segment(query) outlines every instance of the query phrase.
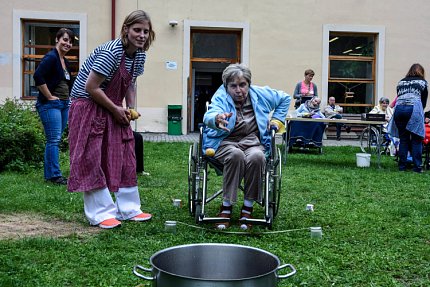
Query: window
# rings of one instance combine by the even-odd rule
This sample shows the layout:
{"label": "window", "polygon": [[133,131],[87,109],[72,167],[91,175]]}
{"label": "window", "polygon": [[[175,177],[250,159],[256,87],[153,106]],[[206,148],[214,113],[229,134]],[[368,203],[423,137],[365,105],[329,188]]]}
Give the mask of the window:
{"label": "window", "polygon": [[350,33],[330,32],[329,37],[329,57],[328,80],[328,95],[336,97],[336,102],[343,106],[346,113],[361,113],[366,111],[375,104],[375,34],[361,33]]}
{"label": "window", "polygon": [[233,63],[240,62],[241,54],[240,56],[241,46],[241,31],[221,31],[199,30],[193,30],[191,34],[191,61],[198,62],[202,61],[205,62],[222,62]]}
{"label": "window", "polygon": [[35,70],[45,54],[50,50],[55,47],[55,37],[58,30],[63,27],[70,29],[75,33],[75,37],[73,45],[66,57],[71,63],[72,76],[75,76],[79,68],[79,22],[68,22],[29,20],[22,20],[23,34],[24,36],[22,44],[22,80],[22,99],[34,99],[38,94],[38,90],[34,83],[33,76]]}

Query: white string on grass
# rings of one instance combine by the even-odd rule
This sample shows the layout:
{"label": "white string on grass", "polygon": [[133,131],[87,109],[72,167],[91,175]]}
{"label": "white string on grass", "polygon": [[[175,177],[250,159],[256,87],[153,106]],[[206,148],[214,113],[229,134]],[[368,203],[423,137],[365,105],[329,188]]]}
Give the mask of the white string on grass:
{"label": "white string on grass", "polygon": [[177,221],[176,222],[178,223],[195,229],[199,229],[207,231],[212,232],[227,234],[247,235],[258,235],[273,234],[282,233],[293,232],[297,231],[310,230],[310,227],[294,229],[284,230],[275,231],[259,232],[243,232],[227,231],[212,229],[210,229],[198,226],[188,224],[183,222]]}

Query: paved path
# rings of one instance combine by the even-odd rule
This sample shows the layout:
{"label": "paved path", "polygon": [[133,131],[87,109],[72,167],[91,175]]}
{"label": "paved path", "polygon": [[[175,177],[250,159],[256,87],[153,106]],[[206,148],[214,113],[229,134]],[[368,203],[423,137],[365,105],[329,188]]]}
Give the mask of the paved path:
{"label": "paved path", "polygon": [[[198,137],[199,137],[198,133],[192,133],[185,135],[169,135],[166,133],[156,133],[146,132],[142,133],[144,141],[155,142],[198,142]],[[338,141],[331,139],[327,139],[323,141],[323,146],[359,146],[359,140],[354,140],[347,139]],[[277,143],[279,144],[281,143],[281,139],[280,135],[277,139]]]}

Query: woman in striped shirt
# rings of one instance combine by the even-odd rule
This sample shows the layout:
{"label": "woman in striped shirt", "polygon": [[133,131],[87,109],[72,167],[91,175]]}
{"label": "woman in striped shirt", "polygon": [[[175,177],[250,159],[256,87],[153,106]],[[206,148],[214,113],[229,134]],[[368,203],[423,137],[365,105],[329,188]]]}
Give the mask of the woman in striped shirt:
{"label": "woman in striped shirt", "polygon": [[[70,175],[67,188],[71,192],[84,192],[84,206],[85,214],[91,225],[96,225],[102,228],[113,228],[121,225],[120,220],[145,221],[151,219],[151,214],[141,212],[140,198],[137,186],[136,161],[134,149],[134,140],[130,124],[131,114],[128,108],[134,108],[136,93],[135,85],[136,77],[143,74],[146,52],[154,40],[155,36],[149,15],[140,9],[131,13],[126,17],[122,26],[120,38],[108,42],[96,48],[85,61],[80,70],[71,93],[72,102],[69,115]],[[116,203],[112,198],[110,191],[115,193]],[[123,107],[124,97],[127,107]]]}

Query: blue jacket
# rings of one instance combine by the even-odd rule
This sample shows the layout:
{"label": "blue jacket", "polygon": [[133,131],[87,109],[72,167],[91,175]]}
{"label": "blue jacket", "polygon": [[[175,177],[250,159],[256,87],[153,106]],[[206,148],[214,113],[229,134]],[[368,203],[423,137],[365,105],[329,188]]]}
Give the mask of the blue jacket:
{"label": "blue jacket", "polygon": [[[270,143],[270,135],[268,129],[270,119],[269,115],[273,110],[272,118],[284,122],[287,115],[291,99],[291,96],[282,91],[275,90],[268,87],[251,86],[249,90],[249,94],[255,114],[260,136],[260,141],[265,148],[269,151]],[[204,116],[203,121],[206,126],[203,136],[203,152],[208,148],[217,150],[222,140],[226,138],[229,134],[227,131],[217,128],[215,124],[215,116],[222,113],[228,113],[232,112],[232,116],[228,121],[227,127],[231,132],[234,128],[236,120],[236,110],[234,102],[232,98],[226,91],[223,85],[215,92],[207,111]]]}
{"label": "blue jacket", "polygon": [[[61,80],[65,79],[63,70],[58,52],[56,48],[52,48],[43,58],[41,62],[38,66],[33,76],[36,86],[46,84],[49,90],[49,91],[53,92]],[[47,102],[46,97],[39,91],[37,102],[43,104]],[[70,65],[67,59],[65,59],[65,63],[67,70],[70,75]],[[68,81],[70,92],[72,85],[72,80]]]}

